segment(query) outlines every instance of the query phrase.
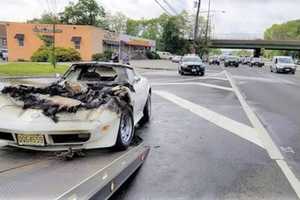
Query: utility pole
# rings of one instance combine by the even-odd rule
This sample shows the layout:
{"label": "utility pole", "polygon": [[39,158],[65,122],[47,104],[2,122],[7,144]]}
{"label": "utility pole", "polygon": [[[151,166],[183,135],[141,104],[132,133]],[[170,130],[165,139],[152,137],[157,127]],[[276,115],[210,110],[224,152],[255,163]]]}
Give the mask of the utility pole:
{"label": "utility pole", "polygon": [[201,5],[201,0],[197,0],[196,2],[197,4],[197,10],[195,23],[194,36],[194,43],[195,45],[198,37],[199,21],[199,17]]}
{"label": "utility pole", "polygon": [[56,24],[56,17],[54,13],[53,15],[53,36],[52,51],[52,57],[51,61],[54,68],[55,70],[56,66],[56,62],[55,47],[55,40]]}
{"label": "utility pole", "polygon": [[206,25],[205,38],[205,44],[207,47],[208,39],[208,34],[210,23],[209,25],[210,21],[210,14],[211,4],[211,0],[209,0],[208,10],[207,19]]}

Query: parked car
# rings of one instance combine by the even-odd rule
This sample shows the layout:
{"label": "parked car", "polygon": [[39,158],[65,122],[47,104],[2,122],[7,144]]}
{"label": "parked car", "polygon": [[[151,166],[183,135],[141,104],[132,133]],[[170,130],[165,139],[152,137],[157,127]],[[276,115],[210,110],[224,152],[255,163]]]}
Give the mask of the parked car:
{"label": "parked car", "polygon": [[182,57],[183,56],[173,56],[172,58],[172,62],[175,63],[179,63],[181,61]]}
{"label": "parked car", "polygon": [[247,65],[249,65],[251,61],[251,57],[244,57],[242,61],[242,64]]}
{"label": "parked car", "polygon": [[178,73],[181,75],[190,74],[194,74],[204,76],[205,74],[205,66],[202,61],[200,57],[196,55],[188,55],[183,57],[178,68]]}
{"label": "parked car", "polygon": [[3,61],[7,61],[8,57],[8,53],[7,49],[1,49],[0,52],[0,59],[5,60]]}
{"label": "parked car", "polygon": [[275,56],[274,58],[273,56],[272,62],[270,67],[270,71],[272,72],[283,73],[290,73],[295,74],[297,66],[296,66],[295,62],[294,62],[292,57],[288,56]]}
{"label": "parked car", "polygon": [[226,67],[232,66],[235,67],[239,67],[239,57],[235,56],[229,56],[225,58],[224,65]]}
{"label": "parked car", "polygon": [[7,86],[2,89],[0,97],[0,139],[8,142],[8,145],[26,149],[48,151],[63,151],[71,149],[90,149],[112,147],[122,150],[126,149],[130,144],[134,135],[134,127],[139,123],[145,123],[150,120],[151,112],[151,88],[146,78],[137,74],[133,68],[127,65],[112,63],[78,63],[72,65],[62,78],[58,81],[46,87],[35,87],[27,85]]}
{"label": "parked car", "polygon": [[209,65],[220,65],[220,60],[218,56],[211,56],[209,59]]}
{"label": "parked car", "polygon": [[257,66],[258,67],[263,67],[264,66],[264,62],[263,62],[262,58],[253,57],[253,59],[252,57],[249,65],[251,67]]}
{"label": "parked car", "polygon": [[161,57],[159,58],[164,59],[171,60],[173,56],[170,52],[157,51],[157,54]]}

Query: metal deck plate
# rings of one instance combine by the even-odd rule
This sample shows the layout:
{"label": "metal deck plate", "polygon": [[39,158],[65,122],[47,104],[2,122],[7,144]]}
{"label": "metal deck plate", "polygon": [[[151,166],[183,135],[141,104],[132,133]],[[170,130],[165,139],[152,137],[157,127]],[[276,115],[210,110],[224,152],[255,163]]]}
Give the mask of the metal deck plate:
{"label": "metal deck plate", "polygon": [[[0,149],[0,199],[52,199],[63,198],[72,195],[72,192],[76,192],[73,195],[76,199],[89,198],[96,192],[95,187],[99,188],[101,184],[106,185],[109,181],[120,173],[124,169],[130,165],[141,153],[145,151],[143,144],[141,144],[135,147],[130,147],[127,151],[119,152],[115,152],[108,150],[96,150],[88,151],[85,157],[76,159],[71,161],[66,161],[60,160],[53,155],[53,153],[49,153],[26,151],[13,148],[4,148]],[[89,180],[100,175],[102,177],[99,181],[99,186],[94,186],[94,188],[87,187]],[[99,173],[105,171],[104,175]],[[92,190],[90,191],[83,191],[85,190]]]}

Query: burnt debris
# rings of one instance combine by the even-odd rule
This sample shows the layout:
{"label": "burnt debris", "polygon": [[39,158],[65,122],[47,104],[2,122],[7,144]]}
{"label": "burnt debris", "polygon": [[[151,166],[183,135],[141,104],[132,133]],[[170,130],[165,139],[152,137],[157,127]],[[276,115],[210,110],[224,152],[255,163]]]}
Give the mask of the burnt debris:
{"label": "burnt debris", "polygon": [[63,83],[55,83],[46,87],[34,87],[25,85],[11,86],[4,87],[1,92],[13,98],[14,100],[23,102],[23,109],[42,109],[44,115],[50,118],[55,122],[59,120],[56,114],[64,112],[71,113],[76,113],[80,109],[92,109],[100,107],[102,105],[107,105],[108,108],[118,113],[122,111],[131,102],[128,90],[134,92],[133,86],[128,83],[115,83],[110,85],[106,84],[94,83],[83,85],[76,83],[71,83],[65,82]]}

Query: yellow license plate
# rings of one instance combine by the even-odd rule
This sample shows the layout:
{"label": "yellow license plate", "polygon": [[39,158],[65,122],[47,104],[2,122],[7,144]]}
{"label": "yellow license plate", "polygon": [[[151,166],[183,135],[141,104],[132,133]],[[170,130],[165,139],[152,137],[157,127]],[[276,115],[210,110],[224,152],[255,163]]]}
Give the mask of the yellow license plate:
{"label": "yellow license plate", "polygon": [[33,146],[45,146],[45,143],[44,136],[40,134],[17,134],[17,140],[19,145],[23,145],[26,146],[24,145]]}

